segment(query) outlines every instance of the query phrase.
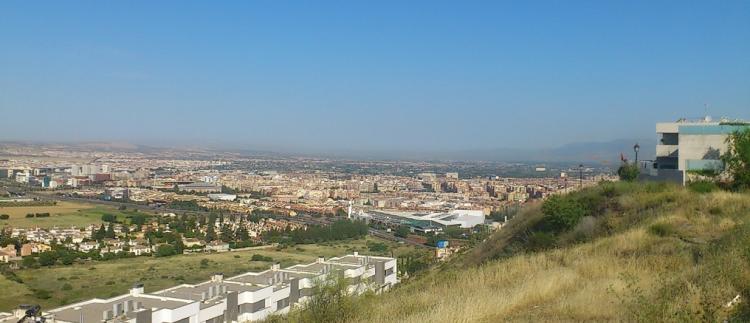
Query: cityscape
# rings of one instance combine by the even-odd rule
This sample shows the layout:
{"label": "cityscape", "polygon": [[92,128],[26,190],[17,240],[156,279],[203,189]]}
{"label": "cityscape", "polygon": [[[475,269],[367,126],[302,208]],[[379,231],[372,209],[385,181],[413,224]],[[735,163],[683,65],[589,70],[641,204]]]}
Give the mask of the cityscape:
{"label": "cityscape", "polygon": [[465,2],[149,2],[0,2],[0,323],[142,323],[631,322],[750,322],[750,2],[730,0],[719,2]]}

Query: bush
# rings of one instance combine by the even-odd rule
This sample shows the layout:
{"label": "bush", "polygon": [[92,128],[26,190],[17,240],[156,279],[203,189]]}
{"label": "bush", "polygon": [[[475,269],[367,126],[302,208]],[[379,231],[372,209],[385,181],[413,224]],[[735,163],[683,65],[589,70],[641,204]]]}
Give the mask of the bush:
{"label": "bush", "polygon": [[52,297],[50,292],[46,290],[42,289],[36,289],[38,290],[34,290],[34,297],[35,297],[39,299],[43,299],[44,300],[49,299]]}
{"label": "bush", "polygon": [[729,135],[727,138],[728,149],[721,157],[727,171],[731,174],[733,181],[732,183],[735,189],[750,189],[750,126],[741,131],[737,131]]}
{"label": "bush", "polygon": [[343,275],[329,275],[323,280],[316,281],[312,288],[312,295],[299,313],[301,322],[346,322],[351,320],[357,312],[354,296],[349,291],[349,280]]}
{"label": "bush", "polygon": [[378,242],[368,242],[367,246],[370,252],[383,253],[388,251],[389,250],[388,246],[384,243]]}
{"label": "bush", "polygon": [[410,229],[409,226],[404,225],[400,225],[395,231],[394,234],[396,237],[407,238],[410,233]]}
{"label": "bush", "polygon": [[700,181],[695,181],[688,184],[688,188],[692,191],[696,192],[697,193],[709,193],[718,190],[719,188],[716,183],[711,181],[702,180]]}
{"label": "bush", "polygon": [[117,217],[111,214],[106,214],[106,213],[101,216],[101,220],[104,222],[115,222]]}
{"label": "bush", "polygon": [[9,219],[11,217],[7,214],[1,214],[0,217],[0,219],[5,220]]}
{"label": "bush", "polygon": [[269,256],[264,256],[259,254],[255,254],[251,257],[251,261],[257,261],[272,262],[273,260],[273,258]]}
{"label": "bush", "polygon": [[65,283],[61,288],[61,290],[68,291],[73,289],[72,285],[68,283]]}
{"label": "bush", "polygon": [[545,216],[543,220],[542,227],[545,231],[560,232],[567,230],[575,226],[586,213],[586,210],[583,205],[569,197],[557,196],[553,196],[545,201],[542,206],[542,211]]}
{"label": "bush", "polygon": [[635,164],[623,163],[619,168],[617,172],[618,176],[619,176],[620,180],[624,181],[631,182],[636,180],[640,172],[638,166]]}
{"label": "bush", "polygon": [[170,245],[166,244],[168,245],[162,245],[158,247],[155,256],[158,257],[163,257],[175,255],[177,253],[174,247],[175,246]]}

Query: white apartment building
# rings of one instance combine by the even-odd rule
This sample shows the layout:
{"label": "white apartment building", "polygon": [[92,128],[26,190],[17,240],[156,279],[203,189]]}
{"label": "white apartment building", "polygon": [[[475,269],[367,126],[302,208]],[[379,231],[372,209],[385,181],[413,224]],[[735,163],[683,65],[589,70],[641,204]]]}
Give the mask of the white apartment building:
{"label": "white apartment building", "polygon": [[[356,253],[329,259],[319,258],[315,263],[298,265],[282,269],[277,263],[264,272],[250,272],[227,278],[220,274],[215,274],[208,281],[197,284],[185,284],[152,293],[145,293],[142,285],[136,285],[127,294],[107,299],[93,299],[46,311],[45,316],[50,323],[120,322],[135,323],[235,323],[260,320],[273,313],[285,313],[296,306],[302,304],[311,296],[313,284],[329,275],[343,275],[350,280],[350,292],[360,293],[366,290],[383,291],[398,283],[396,259],[387,257],[363,256]],[[0,323],[17,322],[18,316],[0,316]]]}

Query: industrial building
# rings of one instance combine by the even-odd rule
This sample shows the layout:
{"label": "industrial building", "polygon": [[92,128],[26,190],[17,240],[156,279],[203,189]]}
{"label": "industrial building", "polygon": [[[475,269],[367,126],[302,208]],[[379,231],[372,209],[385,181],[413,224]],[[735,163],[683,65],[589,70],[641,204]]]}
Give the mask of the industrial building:
{"label": "industrial building", "polygon": [[655,128],[659,138],[656,148],[656,158],[652,161],[640,161],[641,179],[646,180],[655,180],[670,181],[685,184],[688,171],[714,170],[720,171],[724,168],[720,158],[727,150],[726,137],[733,132],[742,130],[750,127],[750,123],[745,121],[723,119],[719,121],[713,121],[709,116],[699,120],[693,120],[681,119],[675,122],[657,123]]}
{"label": "industrial building", "polygon": [[414,212],[375,210],[366,211],[352,212],[351,217],[368,221],[374,221],[389,225],[409,225],[413,230],[426,232],[435,231],[440,231],[443,227],[452,226],[458,226],[462,228],[472,228],[485,222],[485,216],[483,211],[479,210],[453,210],[445,212]]}
{"label": "industrial building", "polygon": [[[396,258],[366,256],[356,253],[329,259],[320,258],[314,263],[281,268],[276,263],[268,270],[261,272],[250,272],[227,278],[222,274],[215,274],[208,281],[197,284],[184,284],[152,293],[145,293],[143,285],[135,285],[127,294],[107,299],[93,299],[45,311],[46,321],[52,323],[117,322],[140,323],[236,323],[263,319],[271,314],[285,313],[306,301],[312,294],[313,283],[330,275],[342,275],[350,281],[349,291],[353,293],[360,293],[367,290],[383,291],[398,283]],[[0,313],[0,323],[17,322],[21,313]]]}

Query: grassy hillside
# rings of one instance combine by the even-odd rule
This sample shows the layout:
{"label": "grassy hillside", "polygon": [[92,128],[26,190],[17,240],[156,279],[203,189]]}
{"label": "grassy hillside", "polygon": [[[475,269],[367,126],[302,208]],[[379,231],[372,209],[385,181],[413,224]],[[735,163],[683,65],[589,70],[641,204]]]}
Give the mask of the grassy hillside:
{"label": "grassy hillside", "polygon": [[[750,319],[747,304],[750,300],[750,195],[724,192],[699,193],[671,185],[609,183],[558,199],[559,213],[565,213],[577,208],[583,209],[574,222],[565,222],[550,214],[548,207],[540,205],[531,206],[504,229],[479,246],[383,295],[360,297],[350,311],[338,314],[343,321],[364,322],[468,322],[527,321],[623,321],[662,322],[721,321],[728,318],[743,322]],[[739,305],[726,306],[737,294],[742,296]],[[564,223],[563,228],[552,225]]]}

